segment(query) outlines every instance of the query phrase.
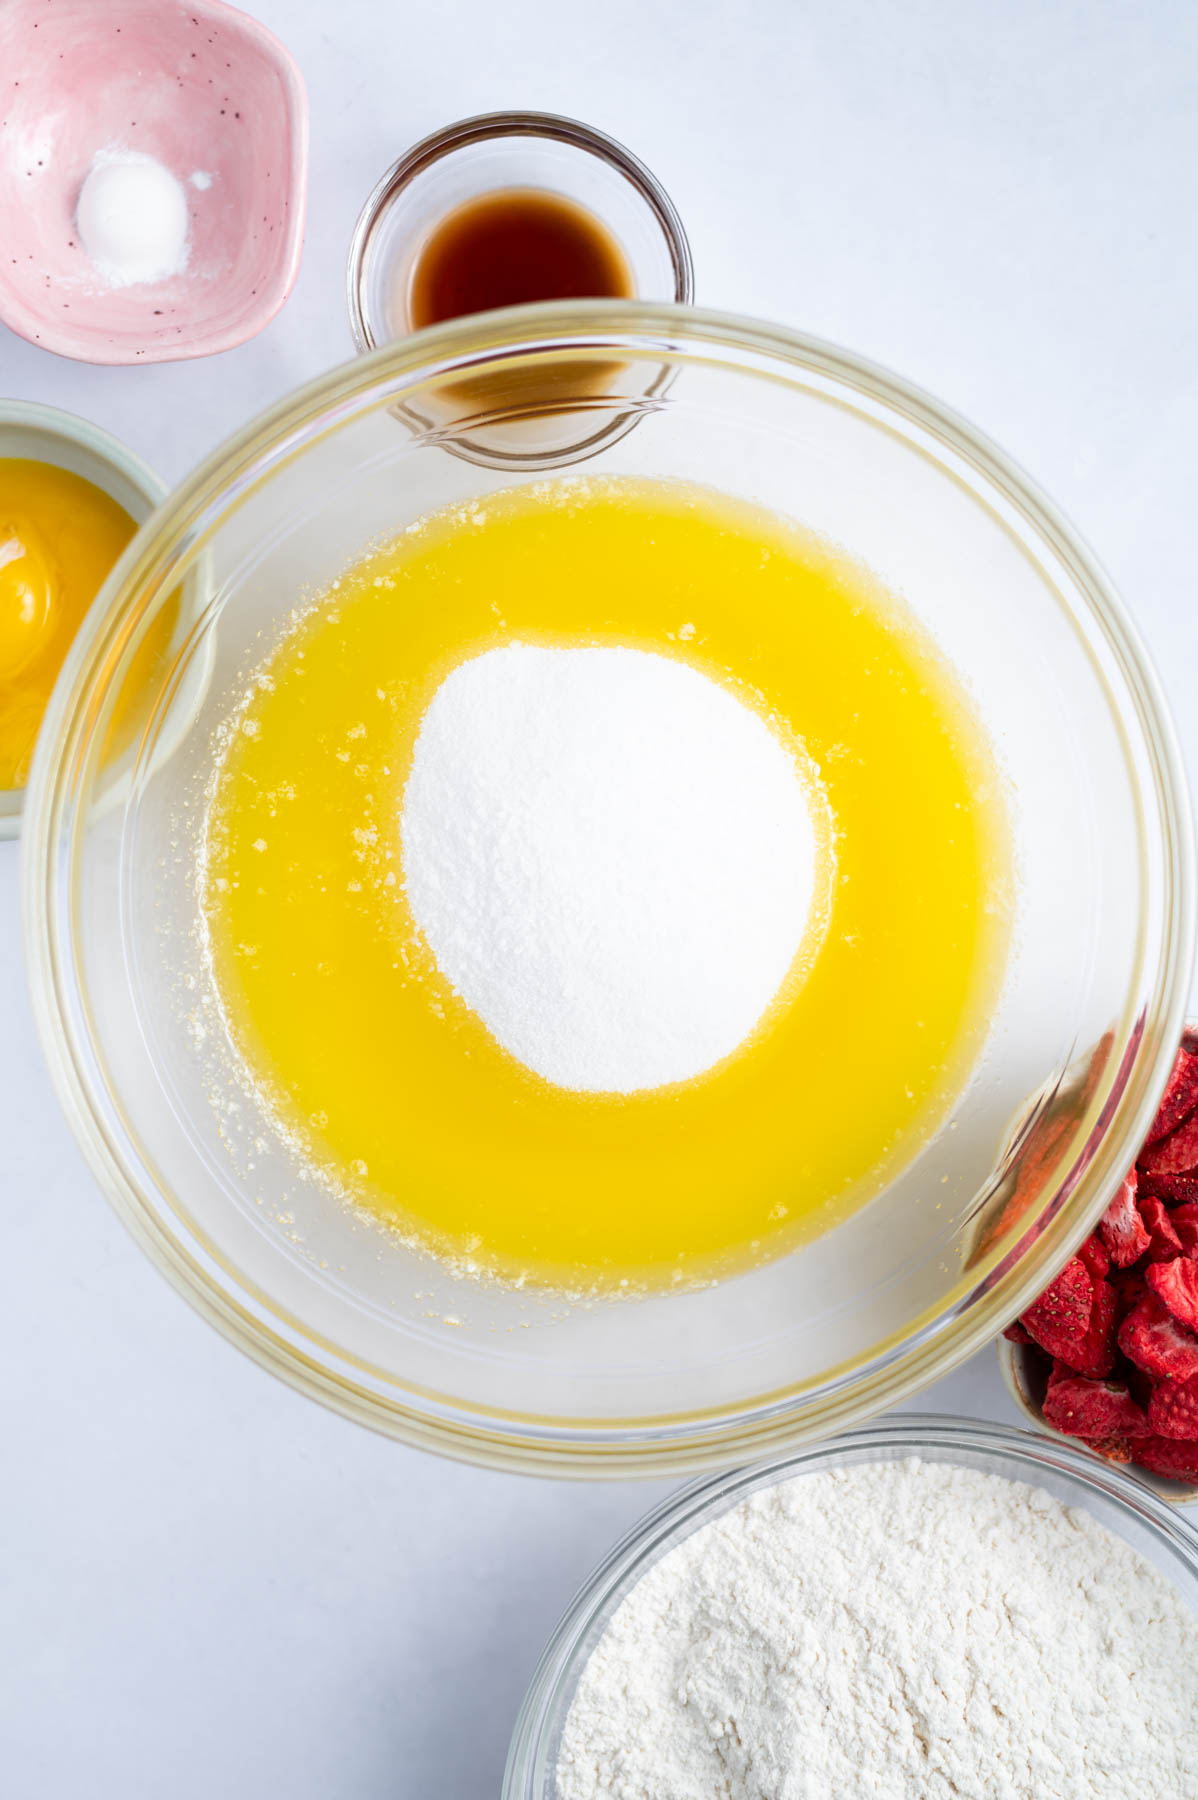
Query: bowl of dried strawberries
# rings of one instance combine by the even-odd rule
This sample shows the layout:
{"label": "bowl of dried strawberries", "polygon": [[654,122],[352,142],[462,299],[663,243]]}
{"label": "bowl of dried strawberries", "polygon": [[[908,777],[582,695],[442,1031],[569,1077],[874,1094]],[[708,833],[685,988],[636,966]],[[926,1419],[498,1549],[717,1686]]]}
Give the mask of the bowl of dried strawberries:
{"label": "bowl of dried strawberries", "polygon": [[1098,1225],[1036,1301],[1009,1326],[999,1342],[1000,1360],[1009,1391],[1025,1417],[1042,1430],[1087,1444],[1097,1455],[1128,1465],[1163,1497],[1178,1504],[1198,1503],[1198,1023],[1187,1028],[1150,1132]]}

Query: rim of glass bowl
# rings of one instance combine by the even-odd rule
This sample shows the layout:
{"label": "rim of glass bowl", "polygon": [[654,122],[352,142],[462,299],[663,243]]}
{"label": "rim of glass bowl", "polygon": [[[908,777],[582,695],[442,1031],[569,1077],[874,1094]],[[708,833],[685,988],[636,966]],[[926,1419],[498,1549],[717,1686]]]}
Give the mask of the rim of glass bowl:
{"label": "rim of glass bowl", "polygon": [[[684,1473],[749,1461],[844,1429],[889,1408],[939,1377],[991,1339],[1038,1294],[1101,1213],[1150,1124],[1182,1031],[1194,937],[1194,853],[1187,790],[1173,726],[1137,634],[1101,569],[1050,501],[989,440],[921,391],[861,357],[795,331],[709,310],[634,302],[578,301],[510,309],[427,329],[326,373],[262,415],[211,456],[163,505],[118,562],[70,652],[47,711],[28,787],[22,909],[35,1019],[66,1116],[109,1200],[165,1274],[225,1336],[291,1385],[346,1415],[418,1447],[513,1471],[616,1479]],[[733,1408],[591,1424],[464,1405],[452,1395],[415,1387],[352,1359],[269,1301],[222,1259],[153,1178],[104,1086],[72,946],[74,863],[82,828],[78,775],[103,671],[158,592],[170,590],[176,564],[205,544],[221,517],[307,444],[359,411],[393,406],[422,381],[479,370],[503,355],[562,352],[698,361],[735,373],[836,392],[876,419],[900,421],[948,455],[962,481],[973,475],[1010,510],[1011,524],[1047,544],[1086,597],[1075,627],[1115,658],[1130,693],[1160,821],[1161,892],[1146,895],[1159,934],[1140,934],[1136,977],[1117,1025],[1104,1129],[1093,1131],[1053,1189],[960,1278],[939,1307],[855,1361]]]}
{"label": "rim of glass bowl", "polygon": [[372,236],[398,194],[434,163],[474,144],[505,137],[536,137],[553,139],[570,148],[590,153],[609,165],[637,190],[656,218],[669,253],[674,282],[674,303],[689,304],[693,293],[693,264],[687,235],[674,203],[653,172],[619,141],[596,128],[568,116],[534,111],[514,110],[475,115],[443,127],[412,146],[385,172],[369,195],[356,222],[347,257],[346,298],[352,335],[359,353],[368,353],[387,342],[407,341],[414,333],[399,338],[377,336],[364,299],[365,262]]}
{"label": "rim of glass bowl", "polygon": [[1025,1430],[969,1418],[913,1413],[871,1425],[771,1461],[690,1482],[640,1518],[593,1570],[568,1605],[541,1656],[525,1694],[510,1741],[501,1800],[545,1800],[553,1770],[550,1760],[577,1681],[594,1646],[586,1641],[600,1619],[605,1620],[667,1550],[726,1511],[746,1494],[796,1476],[894,1455],[949,1452],[936,1459],[967,1466],[970,1455],[1019,1466],[1000,1471],[1008,1477],[1040,1486],[1046,1473],[1069,1484],[1077,1495],[1098,1495],[1138,1521],[1171,1556],[1198,1579],[1198,1532],[1140,1482],[1085,1452]]}

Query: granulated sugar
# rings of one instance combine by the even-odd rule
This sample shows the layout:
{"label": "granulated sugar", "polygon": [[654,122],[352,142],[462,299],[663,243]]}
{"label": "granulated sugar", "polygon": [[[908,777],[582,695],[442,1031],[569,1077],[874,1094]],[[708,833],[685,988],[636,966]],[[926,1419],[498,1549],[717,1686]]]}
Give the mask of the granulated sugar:
{"label": "granulated sugar", "polygon": [[1164,1577],[1120,1539],[1042,1490],[976,1470],[912,1460],[816,1473],[760,1491],[688,1539],[651,1569],[616,1610],[582,1674],[565,1726],[556,1774],[559,1800],[1005,1800],[1193,1800],[1198,1793],[1198,1624]]}
{"label": "granulated sugar", "polygon": [[757,713],[699,670],[666,656],[627,648],[551,648],[515,645],[474,656],[447,675],[424,716],[401,809],[403,873],[410,910],[444,975],[504,1049],[549,1081],[570,1089],[626,1093],[693,1078],[729,1055],[753,1032],[789,975],[813,917],[826,835],[816,829],[819,798],[793,755]]}

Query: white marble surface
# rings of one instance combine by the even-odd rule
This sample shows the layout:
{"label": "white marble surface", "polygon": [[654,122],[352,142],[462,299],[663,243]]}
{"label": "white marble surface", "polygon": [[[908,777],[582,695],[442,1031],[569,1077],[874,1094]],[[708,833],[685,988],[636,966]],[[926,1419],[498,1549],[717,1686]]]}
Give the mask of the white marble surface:
{"label": "white marble surface", "polygon": [[[257,408],[351,351],[342,298],[344,248],[364,193],[401,148],[450,117],[518,104],[578,114],[639,151],[675,196],[693,240],[699,299],[797,323],[890,363],[972,417],[1030,469],[1075,519],[1122,587],[1171,689],[1191,767],[1198,767],[1195,442],[1198,437],[1198,14],[1182,0],[1134,6],[1048,0],[905,0],[900,4],[709,0],[516,0],[409,6],[390,0],[254,0],[301,61],[312,101],[312,193],[305,265],[290,305],[257,341],[209,362],[119,371],[61,362],[0,333],[0,392],[62,404],[106,424],[174,479]],[[35,1045],[19,957],[16,848],[0,845],[0,1184],[8,1227],[0,1270],[0,1790],[18,1800],[259,1800],[493,1800],[515,1709],[547,1632],[586,1570],[661,1489],[555,1485],[470,1471],[393,1447],[299,1399],[231,1350],[165,1286],[109,1213],[61,1121]],[[1011,1417],[989,1353],[924,1397],[932,1408]]]}

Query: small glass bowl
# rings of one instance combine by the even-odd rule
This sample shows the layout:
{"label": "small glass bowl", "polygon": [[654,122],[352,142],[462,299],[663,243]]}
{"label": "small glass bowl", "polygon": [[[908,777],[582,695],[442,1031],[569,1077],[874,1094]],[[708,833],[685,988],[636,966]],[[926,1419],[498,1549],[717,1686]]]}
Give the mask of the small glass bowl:
{"label": "small glass bowl", "polygon": [[607,135],[567,117],[533,112],[494,112],[454,123],[419,142],[390,168],[367,200],[353,233],[347,269],[347,300],[354,342],[361,353],[410,334],[407,300],[415,259],[431,227],[460,205],[484,193],[508,189],[542,188],[576,202],[605,224],[625,253],[633,278],[633,299],[689,303],[692,296],[692,259],[682,223],[670,199],[655,177],[633,154]]}
{"label": "small glass bowl", "polygon": [[724,1473],[686,1486],[640,1520],[591,1575],[567,1610],[541,1658],[519,1713],[509,1751],[501,1800],[555,1800],[556,1769],[563,1730],[581,1675],[616,1609],[655,1563],[685,1539],[760,1489],[804,1475],[908,1457],[969,1468],[1043,1488],[1069,1506],[1080,1508],[1146,1558],[1167,1578],[1198,1619],[1198,1536],[1165,1504],[1141,1484],[1082,1450],[1023,1431],[973,1420],[910,1414],[862,1428],[832,1441],[756,1467]]}
{"label": "small glass bowl", "polygon": [[[537,112],[496,112],[457,122],[419,142],[384,175],[359,216],[349,252],[346,295],[354,340],[360,353],[413,334],[407,303],[415,265],[430,231],[453,210],[483,194],[515,189],[544,190],[574,202],[600,220],[619,245],[630,269],[634,301],[691,302],[693,269],[686,234],[671,200],[651,172],[616,140],[573,119]],[[419,432],[438,434],[455,455],[478,466],[515,472],[556,470],[586,460],[633,428],[638,408],[614,413],[602,406],[603,388],[627,383],[628,366],[612,365],[600,373],[597,413],[580,410],[571,377],[586,385],[584,364],[554,373],[540,370],[532,388],[509,391],[485,376],[471,378],[450,395],[423,395],[423,406],[409,400],[396,409],[397,417]],[[634,400],[645,405],[662,395],[672,375],[665,363],[642,365]]]}

